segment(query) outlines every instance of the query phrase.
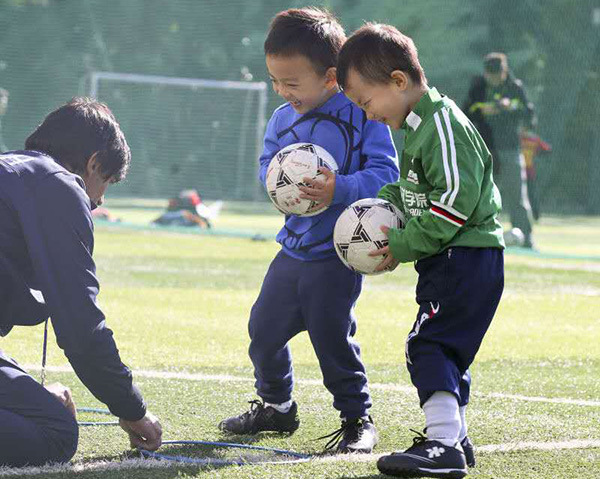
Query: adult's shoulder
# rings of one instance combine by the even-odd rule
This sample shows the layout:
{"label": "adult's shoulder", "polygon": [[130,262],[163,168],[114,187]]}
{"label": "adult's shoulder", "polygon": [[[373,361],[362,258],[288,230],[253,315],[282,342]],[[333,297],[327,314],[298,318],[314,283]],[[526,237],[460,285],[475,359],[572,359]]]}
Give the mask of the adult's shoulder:
{"label": "adult's shoulder", "polygon": [[39,179],[36,186],[35,193],[37,201],[45,201],[70,210],[79,210],[83,213],[91,212],[91,203],[85,189],[85,184],[79,176],[64,170],[56,170]]}
{"label": "adult's shoulder", "polygon": [[86,191],[83,179],[79,176],[70,172],[49,157],[39,157],[42,164],[37,166],[39,170],[29,185],[28,190],[37,210],[55,218],[64,220],[77,229],[83,228],[87,230],[92,228],[91,203]]}
{"label": "adult's shoulder", "polygon": [[0,163],[10,175],[5,179],[17,188],[26,191],[28,196],[42,197],[52,203],[53,195],[63,196],[69,193],[83,200],[87,197],[83,180],[78,176],[70,172],[48,155],[37,151],[21,150],[6,153],[2,155]]}

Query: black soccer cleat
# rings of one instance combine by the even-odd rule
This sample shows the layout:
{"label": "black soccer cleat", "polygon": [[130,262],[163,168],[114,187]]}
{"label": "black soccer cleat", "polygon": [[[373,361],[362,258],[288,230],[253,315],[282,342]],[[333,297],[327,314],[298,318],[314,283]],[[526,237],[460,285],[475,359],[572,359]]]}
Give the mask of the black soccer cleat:
{"label": "black soccer cleat", "polygon": [[474,447],[471,441],[467,435],[460,443],[463,449],[466,461],[467,467],[471,468],[475,467],[476,463],[474,453]]}
{"label": "black soccer cleat", "polygon": [[298,429],[300,422],[297,415],[297,403],[293,402],[287,413],[282,413],[258,400],[249,401],[250,410],[238,416],[231,417],[220,422],[218,427],[222,431],[234,434],[255,434],[262,431],[271,431],[283,433],[293,433]]}
{"label": "black soccer cleat", "polygon": [[332,450],[335,448],[337,453],[371,453],[378,441],[378,434],[376,429],[370,416],[367,418],[358,418],[350,420],[342,420],[341,427],[337,430],[330,434],[319,438],[320,439],[331,438],[325,447],[325,450]]}
{"label": "black soccer cleat", "polygon": [[419,435],[413,439],[413,445],[404,452],[383,456],[377,462],[378,470],[385,474],[403,478],[418,478],[423,477],[438,478],[461,479],[467,475],[467,466],[464,453],[455,447],[446,446],[438,441],[428,439],[418,432]]}

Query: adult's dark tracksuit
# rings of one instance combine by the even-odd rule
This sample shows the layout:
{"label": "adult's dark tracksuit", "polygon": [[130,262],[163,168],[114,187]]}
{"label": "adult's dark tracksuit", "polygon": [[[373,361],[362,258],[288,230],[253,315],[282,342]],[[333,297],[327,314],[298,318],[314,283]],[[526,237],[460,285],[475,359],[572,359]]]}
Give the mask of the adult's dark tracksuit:
{"label": "adult's dark tracksuit", "polygon": [[[92,205],[80,177],[69,172],[51,158],[39,152],[17,151],[0,155],[0,335],[5,336],[13,327],[39,324],[50,316],[59,347],[63,350],[78,377],[97,399],[106,404],[114,415],[132,421],[139,420],[145,415],[146,407],[139,391],[133,384],[131,372],[121,361],[112,334],[96,301],[99,289],[92,257],[93,241]],[[67,462],[76,452],[78,437],[77,424],[65,407],[4,353],[0,355],[0,466],[40,465],[49,462]]]}

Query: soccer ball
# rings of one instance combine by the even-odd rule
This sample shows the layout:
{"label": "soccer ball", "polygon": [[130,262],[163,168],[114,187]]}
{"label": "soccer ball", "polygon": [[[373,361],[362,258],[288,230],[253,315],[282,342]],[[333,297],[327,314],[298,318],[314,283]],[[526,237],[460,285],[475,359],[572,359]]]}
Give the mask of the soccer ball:
{"label": "soccer ball", "polygon": [[359,200],[347,207],[337,220],[334,230],[334,246],[341,261],[349,268],[359,273],[373,275],[383,272],[375,272],[375,268],[383,261],[384,256],[371,257],[367,253],[388,246],[387,236],[379,228],[384,225],[396,229],[404,228],[405,218],[402,212],[395,206],[386,200],[369,198]]}
{"label": "soccer ball", "polygon": [[299,186],[306,186],[303,180],[306,177],[314,179],[324,179],[324,175],[318,171],[318,168],[324,167],[334,172],[338,172],[338,165],[332,156],[323,148],[317,145],[309,143],[297,143],[288,146],[279,151],[270,162],[266,177],[266,185],[269,196],[278,210],[285,214],[291,214],[301,216],[312,216],[322,212],[328,207],[317,206],[315,201],[300,198],[301,191]]}
{"label": "soccer ball", "polygon": [[515,227],[508,231],[504,233],[504,240],[507,247],[522,247],[525,242],[525,236],[521,229]]}

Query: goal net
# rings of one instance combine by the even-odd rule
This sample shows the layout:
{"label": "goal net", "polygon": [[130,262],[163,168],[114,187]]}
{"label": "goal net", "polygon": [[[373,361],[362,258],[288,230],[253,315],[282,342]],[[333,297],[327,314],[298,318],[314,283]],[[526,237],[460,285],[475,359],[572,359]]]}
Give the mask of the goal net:
{"label": "goal net", "polygon": [[265,125],[267,86],[265,82],[240,82],[105,72],[92,72],[90,79],[89,95],[107,104],[116,116],[132,150],[132,162],[130,172],[126,180],[111,189],[111,195],[126,197],[163,198],[174,196],[183,189],[196,189],[203,198],[243,201],[258,201],[266,199],[257,179],[258,159],[262,149],[262,139]]}

